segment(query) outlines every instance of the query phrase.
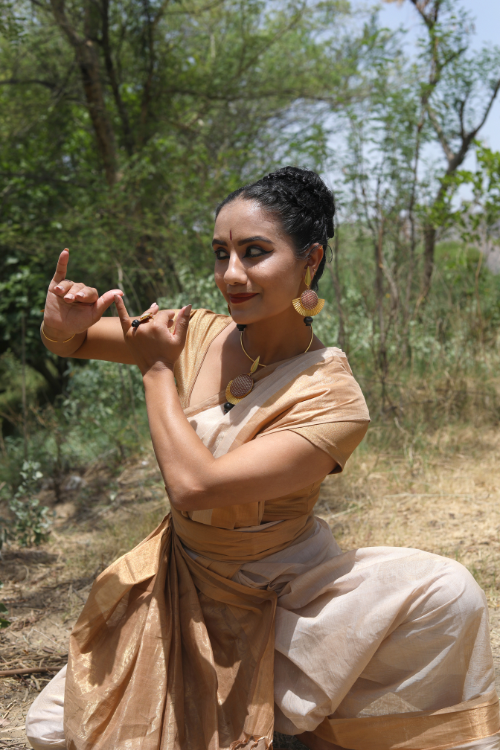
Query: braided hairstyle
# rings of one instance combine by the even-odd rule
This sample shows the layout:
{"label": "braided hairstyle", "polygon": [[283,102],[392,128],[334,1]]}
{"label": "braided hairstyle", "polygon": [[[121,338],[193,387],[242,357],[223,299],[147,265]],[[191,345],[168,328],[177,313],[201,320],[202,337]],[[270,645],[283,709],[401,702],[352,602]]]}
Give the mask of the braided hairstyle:
{"label": "braided hairstyle", "polygon": [[283,230],[292,240],[297,258],[307,258],[309,249],[314,242],[323,246],[324,254],[312,283],[312,288],[316,290],[325,266],[328,239],[334,236],[334,221],[335,207],[333,194],[315,171],[297,167],[287,166],[265,176],[257,181],[233,191],[216,208],[216,218],[223,207],[238,198],[257,201],[263,209],[275,216],[280,222]]}

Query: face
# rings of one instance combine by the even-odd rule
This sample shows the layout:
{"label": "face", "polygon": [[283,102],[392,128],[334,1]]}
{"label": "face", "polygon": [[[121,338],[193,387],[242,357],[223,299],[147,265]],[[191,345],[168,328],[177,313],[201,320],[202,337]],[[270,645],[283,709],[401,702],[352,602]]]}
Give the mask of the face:
{"label": "face", "polygon": [[217,285],[230,307],[232,316],[236,322],[246,324],[273,317],[291,309],[291,301],[298,296],[304,287],[303,281],[308,262],[314,272],[323,252],[316,263],[296,257],[291,239],[282,232],[280,223],[260,207],[256,201],[238,198],[225,206],[220,212],[215,223],[213,245],[215,257],[215,280]]}

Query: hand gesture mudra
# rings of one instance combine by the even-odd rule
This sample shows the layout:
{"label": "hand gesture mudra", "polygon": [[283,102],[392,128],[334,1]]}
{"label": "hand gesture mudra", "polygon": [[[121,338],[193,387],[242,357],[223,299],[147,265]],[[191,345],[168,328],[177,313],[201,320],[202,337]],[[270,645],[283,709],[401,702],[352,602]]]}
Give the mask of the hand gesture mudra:
{"label": "hand gesture mudra", "polygon": [[153,368],[172,368],[184,348],[191,311],[191,305],[186,306],[177,311],[173,310],[165,310],[159,311],[152,306],[149,311],[142,316],[144,320],[134,327],[134,320],[129,316],[121,296],[116,295],[114,299],[120,320],[125,341],[132,353],[137,364],[143,375]]}
{"label": "hand gesture mudra", "polygon": [[116,295],[122,296],[123,292],[118,289],[109,290],[100,297],[97,290],[82,283],[76,283],[66,278],[67,269],[69,260],[69,252],[66,248],[60,255],[54,276],[49,285],[45,305],[43,330],[50,337],[62,342],[76,334],[84,332],[99,320],[113,302]]}

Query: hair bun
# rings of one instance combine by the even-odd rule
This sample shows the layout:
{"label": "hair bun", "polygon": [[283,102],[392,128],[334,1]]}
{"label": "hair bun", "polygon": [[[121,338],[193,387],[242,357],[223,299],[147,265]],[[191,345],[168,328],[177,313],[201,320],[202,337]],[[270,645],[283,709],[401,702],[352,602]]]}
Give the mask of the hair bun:
{"label": "hair bun", "polygon": [[291,186],[296,186],[293,192],[297,201],[305,206],[309,211],[317,216],[321,216],[325,222],[326,234],[328,238],[334,237],[334,225],[333,220],[335,212],[335,206],[333,194],[316,172],[309,169],[291,166],[287,166],[265,176],[264,180],[283,182]]}

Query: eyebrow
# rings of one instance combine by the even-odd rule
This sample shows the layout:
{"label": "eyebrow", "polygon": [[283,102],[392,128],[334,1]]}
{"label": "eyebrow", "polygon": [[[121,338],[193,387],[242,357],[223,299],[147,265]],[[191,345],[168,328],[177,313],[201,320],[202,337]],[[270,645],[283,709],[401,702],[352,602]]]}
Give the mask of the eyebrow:
{"label": "eyebrow", "polygon": [[260,236],[255,236],[251,237],[238,241],[237,245],[241,246],[250,242],[255,241],[260,241],[272,244],[272,241],[264,237]]}
{"label": "eyebrow", "polygon": [[[266,243],[273,244],[271,240],[262,236],[255,236],[249,237],[238,241],[238,246],[241,246],[250,242],[257,241],[265,242]],[[212,246],[218,245],[227,246],[227,242],[214,238],[212,241]]]}

